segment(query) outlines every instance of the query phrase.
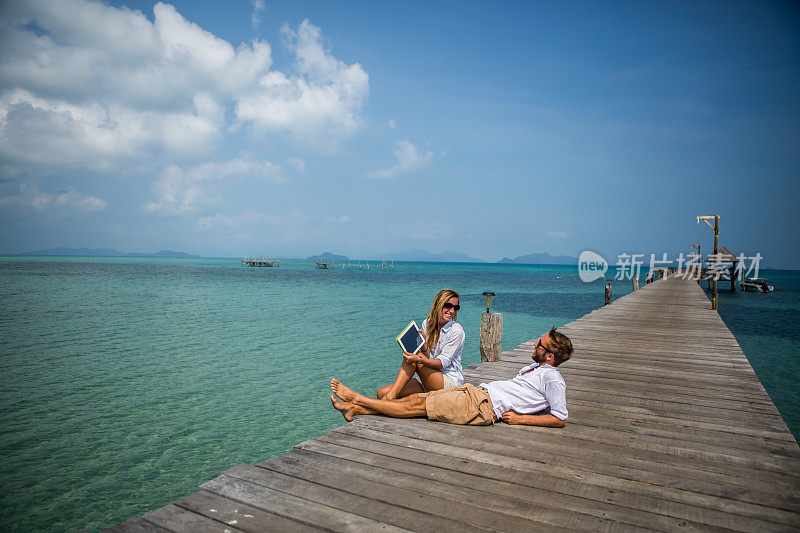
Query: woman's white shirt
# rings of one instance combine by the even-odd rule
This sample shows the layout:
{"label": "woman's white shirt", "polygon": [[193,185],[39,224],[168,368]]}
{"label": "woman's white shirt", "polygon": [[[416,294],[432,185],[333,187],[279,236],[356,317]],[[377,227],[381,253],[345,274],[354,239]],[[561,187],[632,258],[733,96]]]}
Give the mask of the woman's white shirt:
{"label": "woman's white shirt", "polygon": [[[462,353],[465,340],[465,332],[460,324],[451,319],[441,330],[437,344],[429,354],[429,358],[434,359],[439,359],[442,363],[442,367],[441,372],[448,377],[454,386],[461,386],[464,382],[464,378],[461,360]],[[426,330],[427,318],[423,322],[421,328],[424,332]]]}

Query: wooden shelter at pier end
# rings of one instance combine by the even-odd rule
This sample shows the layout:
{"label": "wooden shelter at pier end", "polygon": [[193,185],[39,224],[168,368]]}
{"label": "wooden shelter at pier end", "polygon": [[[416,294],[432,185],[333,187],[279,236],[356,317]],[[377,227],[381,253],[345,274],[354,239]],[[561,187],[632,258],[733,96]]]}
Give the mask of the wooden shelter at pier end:
{"label": "wooden shelter at pier end", "polygon": [[[739,267],[740,258],[729,251],[725,246],[721,246],[716,255],[712,253],[707,256],[705,262],[707,266],[704,272],[709,274],[713,274],[713,270],[716,265],[723,265],[732,264],[732,268],[726,269],[727,271],[720,274],[719,280],[730,280],[730,291],[735,293],[736,287],[736,280],[739,276]],[[707,277],[709,291],[711,288],[711,277]]]}

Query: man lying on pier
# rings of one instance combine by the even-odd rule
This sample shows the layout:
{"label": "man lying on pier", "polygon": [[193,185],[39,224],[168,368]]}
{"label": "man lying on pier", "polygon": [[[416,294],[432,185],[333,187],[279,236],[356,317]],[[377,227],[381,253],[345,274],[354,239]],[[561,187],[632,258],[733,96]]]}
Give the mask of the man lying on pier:
{"label": "man lying on pier", "polygon": [[489,425],[501,419],[508,423],[552,427],[564,427],[568,413],[566,405],[565,382],[556,367],[571,357],[573,349],[570,339],[553,328],[537,341],[532,356],[535,363],[521,369],[514,379],[484,383],[477,387],[469,384],[459,387],[438,390],[428,393],[420,393],[394,400],[375,399],[358,394],[335,379],[330,382],[334,395],[330,396],[334,407],[341,412],[347,421],[352,421],[354,416],[381,414],[397,418],[427,417],[432,420],[456,424]]}

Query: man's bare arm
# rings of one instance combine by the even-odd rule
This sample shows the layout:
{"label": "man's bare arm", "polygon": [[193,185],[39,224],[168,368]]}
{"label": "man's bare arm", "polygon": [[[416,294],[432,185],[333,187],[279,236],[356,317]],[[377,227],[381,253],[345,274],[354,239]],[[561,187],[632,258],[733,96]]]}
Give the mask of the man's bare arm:
{"label": "man's bare arm", "polygon": [[565,426],[565,421],[558,418],[551,414],[539,415],[523,415],[511,410],[503,413],[502,417],[503,421],[509,424],[527,425],[547,427],[561,428]]}

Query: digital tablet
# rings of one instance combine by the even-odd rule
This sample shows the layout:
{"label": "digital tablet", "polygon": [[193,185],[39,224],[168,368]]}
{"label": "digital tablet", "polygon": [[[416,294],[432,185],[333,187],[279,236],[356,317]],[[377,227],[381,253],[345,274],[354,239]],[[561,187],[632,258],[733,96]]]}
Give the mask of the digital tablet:
{"label": "digital tablet", "polygon": [[416,322],[412,320],[402,331],[396,338],[397,341],[401,348],[405,351],[412,354],[416,354],[424,344],[424,338],[419,334]]}

